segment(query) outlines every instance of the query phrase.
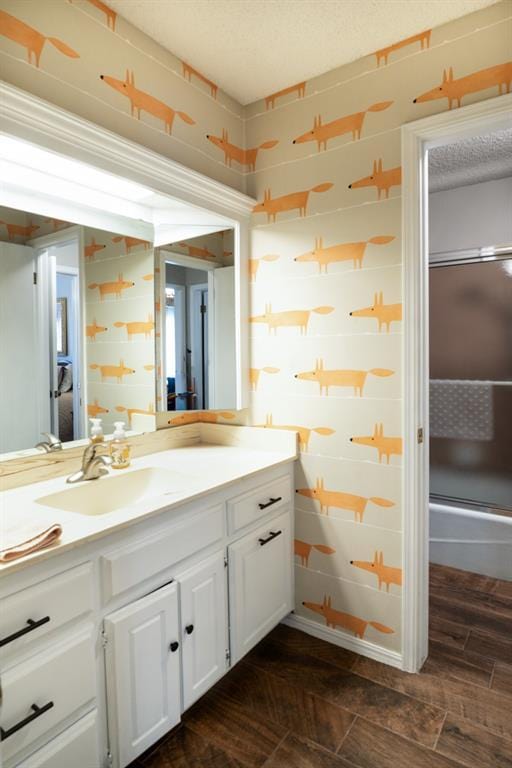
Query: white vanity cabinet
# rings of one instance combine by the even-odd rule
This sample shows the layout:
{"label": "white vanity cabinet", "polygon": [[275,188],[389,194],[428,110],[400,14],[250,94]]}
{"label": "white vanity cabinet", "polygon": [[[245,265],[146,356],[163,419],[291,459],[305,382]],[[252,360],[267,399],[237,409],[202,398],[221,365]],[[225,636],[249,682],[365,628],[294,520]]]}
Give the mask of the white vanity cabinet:
{"label": "white vanity cabinet", "polygon": [[[293,608],[292,563],[293,513],[293,460],[288,460],[205,493],[195,499],[171,506],[131,525],[25,567],[0,580],[0,642],[0,670],[2,686],[0,764],[4,768],[124,768],[179,722],[183,712],[212,686]],[[24,720],[22,727],[11,733],[12,728]],[[37,709],[50,704],[43,713]]]}

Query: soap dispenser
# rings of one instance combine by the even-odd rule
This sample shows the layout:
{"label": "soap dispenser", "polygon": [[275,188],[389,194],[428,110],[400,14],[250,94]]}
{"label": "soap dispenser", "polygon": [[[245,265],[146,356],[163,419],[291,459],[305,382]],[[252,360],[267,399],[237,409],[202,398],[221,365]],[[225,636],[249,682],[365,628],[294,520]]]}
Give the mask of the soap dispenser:
{"label": "soap dispenser", "polygon": [[103,431],[101,426],[102,420],[101,418],[90,418],[91,426],[90,433],[91,435],[90,439],[91,443],[95,444],[104,443],[104,438]]}
{"label": "soap dispenser", "polygon": [[114,423],[115,428],[110,446],[110,453],[112,460],[112,468],[116,469],[127,468],[130,464],[130,445],[127,440],[124,428],[124,422],[120,421]]}

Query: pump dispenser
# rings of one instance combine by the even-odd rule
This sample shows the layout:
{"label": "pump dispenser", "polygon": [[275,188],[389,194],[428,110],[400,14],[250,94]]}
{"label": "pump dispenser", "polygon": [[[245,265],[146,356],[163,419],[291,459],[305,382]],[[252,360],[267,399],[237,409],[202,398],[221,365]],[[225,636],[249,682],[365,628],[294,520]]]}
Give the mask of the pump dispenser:
{"label": "pump dispenser", "polygon": [[124,428],[124,422],[120,421],[114,423],[115,428],[110,446],[110,453],[112,460],[112,468],[116,469],[127,468],[130,464],[130,445],[127,440]]}
{"label": "pump dispenser", "polygon": [[91,443],[96,444],[104,442],[104,437],[102,428],[101,424],[103,420],[100,418],[90,418],[91,426],[90,432],[91,438],[90,436]]}

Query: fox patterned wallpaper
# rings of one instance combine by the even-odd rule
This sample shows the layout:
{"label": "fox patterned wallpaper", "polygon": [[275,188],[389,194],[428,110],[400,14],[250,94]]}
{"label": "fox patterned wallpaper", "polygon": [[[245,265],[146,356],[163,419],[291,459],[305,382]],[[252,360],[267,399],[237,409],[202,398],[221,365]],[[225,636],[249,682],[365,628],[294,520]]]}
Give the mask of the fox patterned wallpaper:
{"label": "fox patterned wallpaper", "polygon": [[186,62],[179,60],[111,10],[100,0],[0,0],[0,78],[183,164],[240,190],[245,186],[245,165],[235,162],[230,167],[224,163],[223,155],[212,142],[214,136],[228,135],[230,143],[242,153],[244,124],[241,106]]}
{"label": "fox patterned wallpaper", "polygon": [[301,456],[296,472],[296,614],[394,651],[401,649],[402,516],[408,513],[401,506],[402,440],[402,363],[400,125],[443,110],[493,97],[510,89],[512,78],[512,3],[501,3],[423,34],[247,107],[247,147],[279,142],[258,156],[255,169],[248,177],[247,192],[257,198],[252,229],[251,276],[252,422],[278,430],[292,425],[300,432]]}
{"label": "fox patterned wallpaper", "polygon": [[[412,120],[510,91],[512,76],[512,8],[509,0],[415,36],[310,81],[295,84],[244,109],[96,0],[26,3],[0,0],[0,7],[31,28],[23,28],[0,14],[0,51],[3,79],[256,197],[250,264],[251,290],[251,422],[273,429],[292,428],[299,430],[301,453],[296,480],[296,612],[306,618],[394,651],[400,651],[402,515],[401,494],[402,450],[400,125]],[[232,418],[234,414],[199,413],[201,420]],[[194,421],[199,416],[185,413],[175,419]]]}

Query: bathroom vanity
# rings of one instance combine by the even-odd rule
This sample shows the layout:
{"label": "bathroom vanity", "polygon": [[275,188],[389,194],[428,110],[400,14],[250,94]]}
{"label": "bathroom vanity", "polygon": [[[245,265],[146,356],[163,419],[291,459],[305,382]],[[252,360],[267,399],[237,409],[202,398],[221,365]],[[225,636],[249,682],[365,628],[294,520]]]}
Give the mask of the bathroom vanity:
{"label": "bathroom vanity", "polygon": [[[12,525],[13,515],[19,525],[37,518],[42,524],[60,522],[64,530],[60,544],[0,567],[1,752],[3,768],[123,768],[179,722],[182,714],[292,610],[293,462],[296,457],[296,433],[206,424],[162,431],[162,450],[135,459],[129,469],[71,487],[62,476],[5,491],[2,501],[3,525]],[[172,433],[175,447],[166,448],[165,441]],[[183,430],[183,445],[176,439]]]}

